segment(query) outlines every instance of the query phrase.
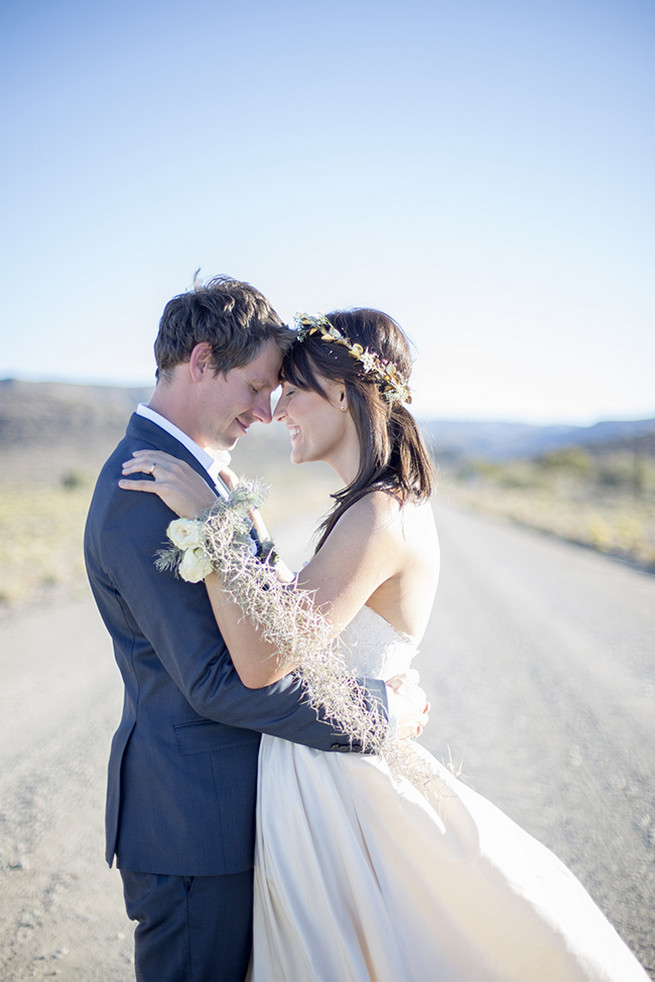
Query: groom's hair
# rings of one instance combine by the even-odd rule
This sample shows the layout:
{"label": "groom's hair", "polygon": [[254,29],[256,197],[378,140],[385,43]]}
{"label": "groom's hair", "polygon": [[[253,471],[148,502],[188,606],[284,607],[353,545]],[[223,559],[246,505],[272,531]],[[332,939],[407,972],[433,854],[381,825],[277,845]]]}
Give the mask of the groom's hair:
{"label": "groom's hair", "polygon": [[222,275],[214,277],[205,284],[200,282],[196,273],[192,290],[171,299],[164,308],[154,348],[157,366],[156,375],[157,380],[170,378],[170,372],[176,365],[188,362],[195,345],[207,341],[211,346],[215,374],[224,374],[251,361],[266,341],[273,340],[284,355],[292,343],[294,334],[283,322],[266,298],[250,284]]}

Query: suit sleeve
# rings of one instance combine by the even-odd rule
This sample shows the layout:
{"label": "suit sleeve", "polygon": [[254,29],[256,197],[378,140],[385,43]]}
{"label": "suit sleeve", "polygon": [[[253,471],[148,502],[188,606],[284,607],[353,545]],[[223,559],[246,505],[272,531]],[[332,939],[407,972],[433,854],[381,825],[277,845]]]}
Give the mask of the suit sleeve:
{"label": "suit sleeve", "polygon": [[[87,558],[92,586],[101,611],[111,609],[113,629],[124,633],[121,643],[134,659],[155,655],[198,715],[230,725],[251,729],[324,750],[362,750],[361,745],[351,744],[348,737],[306,703],[301,682],[291,675],[264,689],[250,690],[241,683],[215,621],[204,585],[187,583],[171,574],[158,572],[154,565],[155,554],[165,543],[165,531],[173,513],[154,495],[123,491],[110,488],[101,529],[96,528],[87,545]],[[385,719],[387,714],[386,689],[381,679],[363,680],[369,705]]]}

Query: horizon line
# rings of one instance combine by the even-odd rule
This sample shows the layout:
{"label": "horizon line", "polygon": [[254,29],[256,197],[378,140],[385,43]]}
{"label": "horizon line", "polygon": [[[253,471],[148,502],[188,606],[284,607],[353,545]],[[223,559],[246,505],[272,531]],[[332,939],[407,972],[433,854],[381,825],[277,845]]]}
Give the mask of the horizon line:
{"label": "horizon line", "polygon": [[[538,427],[558,427],[589,428],[603,423],[624,422],[655,422],[655,407],[640,412],[632,410],[618,411],[614,414],[605,412],[599,412],[581,417],[549,417],[542,413],[538,419],[528,413],[522,416],[505,414],[500,410],[497,416],[489,412],[484,415],[447,411],[415,414],[421,422],[470,423],[508,425],[522,425]],[[144,381],[88,378],[84,379],[65,378],[60,376],[48,377],[41,375],[30,378],[13,374],[0,374],[0,385],[16,382],[39,385],[70,385],[82,388],[155,389],[156,380]]]}

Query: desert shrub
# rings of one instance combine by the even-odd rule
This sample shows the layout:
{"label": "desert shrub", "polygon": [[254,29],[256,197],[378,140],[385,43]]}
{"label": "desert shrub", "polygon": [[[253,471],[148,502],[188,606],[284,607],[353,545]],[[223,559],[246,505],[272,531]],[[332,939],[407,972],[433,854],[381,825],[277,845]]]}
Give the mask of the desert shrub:
{"label": "desert shrub", "polygon": [[578,447],[572,447],[540,455],[535,462],[536,466],[543,471],[567,472],[575,476],[582,477],[588,476],[593,470],[592,458],[586,450]]}
{"label": "desert shrub", "polygon": [[463,468],[450,475],[442,485],[453,498],[479,511],[508,518],[522,524],[592,548],[598,551],[629,559],[650,570],[655,567],[655,467],[649,459],[640,461],[640,483],[635,485],[635,463],[631,454],[612,454],[596,458],[585,452],[580,456],[568,452],[561,455],[550,455],[545,467],[543,457],[532,461],[512,461],[487,467],[475,466],[476,480],[460,480],[458,475],[467,471]]}
{"label": "desert shrub", "polygon": [[60,481],[62,487],[68,490],[72,490],[88,486],[88,478],[84,475],[77,471],[69,470],[64,473],[61,478]]}

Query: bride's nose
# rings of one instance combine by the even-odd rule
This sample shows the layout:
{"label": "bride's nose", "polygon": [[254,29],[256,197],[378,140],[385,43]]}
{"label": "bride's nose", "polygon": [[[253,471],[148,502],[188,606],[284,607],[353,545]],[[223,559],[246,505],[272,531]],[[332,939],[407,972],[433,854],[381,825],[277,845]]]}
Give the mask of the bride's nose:
{"label": "bride's nose", "polygon": [[283,404],[285,394],[281,393],[274,408],[273,413],[273,421],[279,421],[283,420],[286,415],[286,410]]}

